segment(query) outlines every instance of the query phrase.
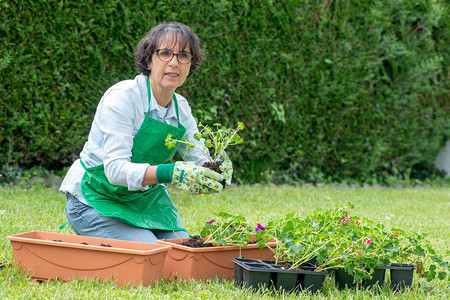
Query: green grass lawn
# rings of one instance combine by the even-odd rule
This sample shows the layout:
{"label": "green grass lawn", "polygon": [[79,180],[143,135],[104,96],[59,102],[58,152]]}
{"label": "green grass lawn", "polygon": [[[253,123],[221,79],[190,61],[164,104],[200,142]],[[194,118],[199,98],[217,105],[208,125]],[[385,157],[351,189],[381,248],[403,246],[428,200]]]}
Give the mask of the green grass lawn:
{"label": "green grass lawn", "polygon": [[[73,234],[69,226],[59,230],[60,225],[66,222],[64,210],[65,197],[53,189],[39,188],[25,189],[0,187],[0,263],[7,265],[0,273],[0,299],[55,299],[93,299],[97,298],[112,299],[270,299],[294,299],[303,298],[326,299],[388,299],[393,298],[416,299],[450,299],[449,284],[447,280],[429,282],[415,275],[413,287],[400,292],[393,292],[388,286],[376,287],[369,289],[337,290],[331,277],[327,278],[321,292],[314,295],[308,292],[288,294],[269,290],[262,290],[254,292],[240,288],[225,280],[178,282],[161,281],[152,288],[147,287],[116,287],[113,283],[82,280],[74,280],[70,282],[57,282],[38,283],[20,275],[19,271],[7,263],[13,260],[11,243],[5,238],[9,235],[37,230]],[[450,187],[389,188],[351,188],[326,186],[322,187],[256,187],[242,186],[228,189],[219,194],[194,196],[172,190],[172,195],[190,234],[198,234],[204,223],[214,218],[213,213],[222,211],[245,217],[250,224],[260,223],[264,225],[269,219],[293,212],[300,215],[312,212],[316,208],[330,208],[330,197],[333,202],[351,202],[355,205],[354,214],[382,220],[389,227],[417,230],[423,225],[423,231],[436,249],[442,254],[449,253]]]}

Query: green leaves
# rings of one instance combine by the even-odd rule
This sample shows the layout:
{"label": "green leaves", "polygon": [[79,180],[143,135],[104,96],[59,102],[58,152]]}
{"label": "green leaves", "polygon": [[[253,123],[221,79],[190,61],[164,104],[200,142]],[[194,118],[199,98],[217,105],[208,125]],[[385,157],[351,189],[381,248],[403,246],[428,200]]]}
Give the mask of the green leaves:
{"label": "green leaves", "polygon": [[171,139],[172,135],[170,134],[168,134],[165,140],[165,144],[169,150],[170,149],[176,147],[176,142]]}
{"label": "green leaves", "polygon": [[383,223],[366,218],[361,218],[352,214],[351,210],[354,206],[349,203],[345,205],[338,203],[328,210],[317,209],[311,214],[300,218],[291,213],[284,218],[278,218],[270,221],[264,234],[266,240],[277,239],[277,246],[274,251],[276,260],[290,262],[291,268],[295,268],[315,257],[317,261],[317,270],[344,268],[350,275],[354,276],[354,282],[358,283],[365,279],[369,279],[377,266],[384,266],[391,262],[408,263],[414,263],[421,257],[425,265],[430,265],[424,273],[428,280],[435,278],[446,278],[448,271],[448,263],[443,260],[441,256],[437,255],[423,235],[418,232],[409,233],[401,229],[387,229]]}
{"label": "green leaves", "polygon": [[170,149],[176,146],[177,143],[182,143],[187,145],[186,152],[190,149],[196,148],[201,150],[210,159],[210,163],[213,164],[222,154],[228,146],[243,143],[243,139],[237,134],[237,132],[244,129],[244,124],[240,121],[235,129],[222,127],[222,125],[218,123],[214,123],[215,129],[212,128],[199,122],[198,126],[200,130],[199,132],[194,134],[193,139],[197,141],[203,140],[204,147],[199,144],[191,142],[188,136],[181,140],[172,139],[170,133],[165,140],[165,145]]}
{"label": "green leaves", "polygon": [[[236,216],[228,213],[222,212],[214,214],[217,218],[210,221],[206,223],[200,233],[200,235],[206,238],[206,242],[217,244],[224,246],[229,245],[246,246],[252,238],[251,232],[251,228],[246,224],[246,219],[241,216]],[[264,245],[260,246],[263,247]]]}

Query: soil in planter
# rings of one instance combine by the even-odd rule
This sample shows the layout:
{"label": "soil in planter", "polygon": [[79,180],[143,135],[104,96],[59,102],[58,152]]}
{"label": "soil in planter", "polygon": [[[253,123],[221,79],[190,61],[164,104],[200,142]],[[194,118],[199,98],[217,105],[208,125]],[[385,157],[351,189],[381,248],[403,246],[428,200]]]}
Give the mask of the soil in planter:
{"label": "soil in planter", "polygon": [[[184,242],[180,243],[182,245],[194,248],[213,247],[222,246],[212,243],[206,243],[204,239],[203,239],[199,236],[192,236],[190,239]],[[249,241],[248,244],[256,244],[256,241]]]}
{"label": "soil in planter", "polygon": [[[222,163],[221,161],[217,161],[213,164],[212,164],[209,162],[205,162],[202,166],[210,169],[220,174],[222,174],[222,170],[221,172],[220,167]],[[223,180],[223,181],[219,183],[221,183],[223,187],[224,190],[226,186],[225,182],[227,181]]]}
{"label": "soil in planter", "polygon": [[[105,247],[113,247],[109,244],[106,244],[100,243],[100,246]],[[84,242],[80,243],[80,244],[84,245],[88,245],[88,243]],[[54,240],[52,241],[59,242],[63,242],[60,240]]]}
{"label": "soil in planter", "polygon": [[199,236],[193,236],[188,240],[186,241],[181,243],[181,245],[182,245],[194,248],[210,247],[214,247],[217,245],[210,243],[205,243],[205,241]]}

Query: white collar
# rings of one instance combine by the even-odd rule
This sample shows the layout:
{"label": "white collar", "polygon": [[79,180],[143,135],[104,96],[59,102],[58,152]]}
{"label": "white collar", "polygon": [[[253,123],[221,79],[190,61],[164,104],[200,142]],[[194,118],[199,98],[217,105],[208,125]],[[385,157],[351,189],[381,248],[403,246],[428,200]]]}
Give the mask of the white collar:
{"label": "white collar", "polygon": [[[173,99],[169,102],[168,107],[167,107],[165,112],[164,113],[164,108],[159,105],[154,97],[153,93],[151,94],[150,105],[150,112],[154,110],[156,110],[158,115],[159,116],[162,118],[166,118],[166,119],[170,118],[174,117],[173,118],[177,119],[176,116],[175,108],[173,104]],[[161,114],[162,115],[164,116],[161,117]]]}

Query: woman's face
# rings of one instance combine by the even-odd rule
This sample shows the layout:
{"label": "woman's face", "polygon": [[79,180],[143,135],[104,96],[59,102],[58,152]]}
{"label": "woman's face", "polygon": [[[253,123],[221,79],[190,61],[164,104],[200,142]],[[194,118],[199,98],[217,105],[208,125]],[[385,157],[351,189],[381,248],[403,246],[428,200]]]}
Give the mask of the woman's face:
{"label": "woman's face", "polygon": [[[187,77],[191,66],[191,62],[183,64],[178,61],[177,55],[173,55],[172,59],[166,62],[162,61],[155,52],[152,56],[151,62],[147,65],[150,71],[149,77],[152,88],[165,90],[172,93],[174,92],[176,88],[182,85]],[[180,49],[179,39],[182,37],[178,36],[176,45],[174,42],[174,36],[169,33],[168,32],[162,41],[158,49],[169,50],[175,54],[185,51],[189,52],[189,44],[186,49]]]}

